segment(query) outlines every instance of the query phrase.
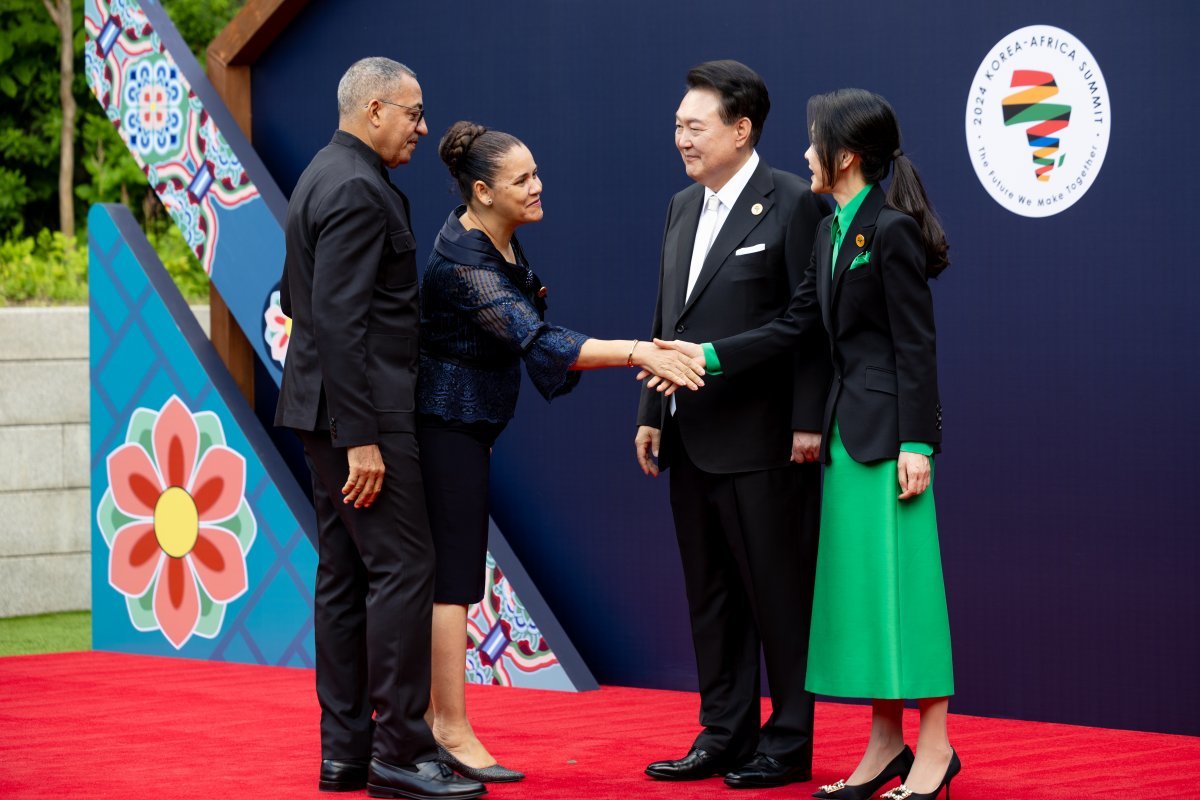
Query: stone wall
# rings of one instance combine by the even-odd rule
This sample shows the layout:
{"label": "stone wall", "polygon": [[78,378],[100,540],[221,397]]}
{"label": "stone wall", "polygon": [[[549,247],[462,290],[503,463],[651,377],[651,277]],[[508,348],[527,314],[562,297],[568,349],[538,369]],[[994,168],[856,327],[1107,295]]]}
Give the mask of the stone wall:
{"label": "stone wall", "polygon": [[[19,308],[0,308],[0,617],[90,608],[90,548],[89,441],[88,312],[86,307]],[[197,307],[197,316],[207,330],[208,307]]]}

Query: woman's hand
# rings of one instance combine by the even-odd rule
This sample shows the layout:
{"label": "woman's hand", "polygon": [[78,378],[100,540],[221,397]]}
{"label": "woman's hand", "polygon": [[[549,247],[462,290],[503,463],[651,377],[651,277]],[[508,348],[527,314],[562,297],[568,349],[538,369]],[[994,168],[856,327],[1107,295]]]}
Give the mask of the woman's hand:
{"label": "woman's hand", "polygon": [[[664,341],[656,338],[652,340],[657,350],[672,352],[686,358],[693,371],[700,375],[704,374],[705,359],[701,345],[681,340]],[[668,396],[673,393],[679,386],[668,382],[644,365],[635,378],[640,381],[650,378],[646,383],[646,388],[654,388]],[[700,381],[699,386],[705,385]],[[690,386],[694,390],[698,387]]]}
{"label": "woman's hand", "polygon": [[897,463],[899,485],[903,492],[898,496],[901,501],[920,495],[930,486],[931,469],[929,457],[919,453],[900,451]]}
{"label": "woman's hand", "polygon": [[[655,344],[660,346],[652,346],[648,343],[639,343],[635,346],[631,357],[634,364],[641,368],[637,375],[639,380],[652,376],[647,386],[669,396],[683,386],[696,391],[705,384],[700,376],[705,375],[703,353],[696,357],[690,357],[682,352],[680,348],[663,347],[656,338]],[[698,352],[700,347],[694,346]]]}
{"label": "woman's hand", "polygon": [[800,464],[818,462],[822,437],[820,433],[796,430],[793,434],[790,460],[794,463]]}

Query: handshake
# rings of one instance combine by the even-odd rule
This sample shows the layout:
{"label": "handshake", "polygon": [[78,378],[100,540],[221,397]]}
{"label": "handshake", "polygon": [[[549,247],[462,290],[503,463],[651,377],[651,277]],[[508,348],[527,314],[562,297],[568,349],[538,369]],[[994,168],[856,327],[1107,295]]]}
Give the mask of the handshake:
{"label": "handshake", "polygon": [[654,347],[639,347],[635,345],[630,355],[630,365],[641,367],[636,376],[638,381],[646,380],[646,386],[668,396],[684,386],[694,391],[705,385],[701,378],[705,373],[705,359],[701,345],[681,340],[665,341],[655,338],[653,342]]}

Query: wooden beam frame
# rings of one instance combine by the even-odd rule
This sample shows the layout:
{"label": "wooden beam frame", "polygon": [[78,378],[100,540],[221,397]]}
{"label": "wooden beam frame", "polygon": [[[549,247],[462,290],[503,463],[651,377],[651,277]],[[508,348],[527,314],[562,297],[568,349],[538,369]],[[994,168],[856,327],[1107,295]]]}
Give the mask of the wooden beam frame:
{"label": "wooden beam frame", "polygon": [[[251,73],[253,64],[304,7],[308,5],[309,0],[248,0],[244,7],[210,44],[207,49],[206,73],[247,139],[252,141],[252,114]],[[254,402],[254,352],[217,290],[210,283],[211,340],[242,393],[253,408]]]}

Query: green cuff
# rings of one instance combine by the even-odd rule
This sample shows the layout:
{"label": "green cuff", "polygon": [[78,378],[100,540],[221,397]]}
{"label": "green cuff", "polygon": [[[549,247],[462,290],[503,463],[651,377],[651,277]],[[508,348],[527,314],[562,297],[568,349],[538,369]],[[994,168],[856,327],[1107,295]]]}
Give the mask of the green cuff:
{"label": "green cuff", "polygon": [[705,370],[707,374],[716,375],[722,375],[722,370],[721,365],[715,349],[711,343],[706,342],[701,345],[703,351],[705,362]]}
{"label": "green cuff", "polygon": [[929,444],[921,442],[902,442],[900,446],[900,452],[907,452],[916,453],[930,457],[933,455],[933,447]]}

